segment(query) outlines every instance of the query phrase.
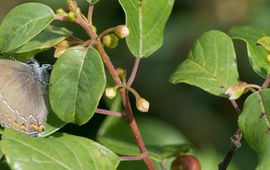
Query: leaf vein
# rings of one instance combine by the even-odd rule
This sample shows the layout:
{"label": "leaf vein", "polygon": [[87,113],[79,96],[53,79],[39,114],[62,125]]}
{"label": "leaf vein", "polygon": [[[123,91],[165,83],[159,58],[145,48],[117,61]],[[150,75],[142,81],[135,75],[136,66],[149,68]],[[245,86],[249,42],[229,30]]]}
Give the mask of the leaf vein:
{"label": "leaf vein", "polygon": [[26,143],[24,143],[24,142],[12,137],[8,137],[10,141],[11,140],[12,140],[16,142],[20,143],[25,146],[39,153],[40,153],[46,157],[54,162],[55,162],[60,165],[64,168],[69,170],[73,170],[71,169],[61,162],[56,159],[54,159],[49,155],[38,149],[33,147],[34,146],[31,146]]}

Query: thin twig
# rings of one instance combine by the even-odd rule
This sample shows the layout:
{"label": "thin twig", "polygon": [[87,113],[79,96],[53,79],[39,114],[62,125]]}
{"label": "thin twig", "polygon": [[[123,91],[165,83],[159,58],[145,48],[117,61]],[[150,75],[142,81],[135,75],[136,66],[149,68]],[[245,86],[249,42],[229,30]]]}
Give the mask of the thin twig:
{"label": "thin twig", "polygon": [[89,46],[92,42],[93,43],[94,40],[92,39],[91,39],[84,41],[81,45],[81,46],[85,47]]}
{"label": "thin twig", "polygon": [[233,107],[236,111],[238,115],[239,116],[241,112],[241,111],[238,105],[235,100],[230,100]]}
{"label": "thin twig", "polygon": [[[83,27],[90,37],[94,40],[96,40],[96,45],[97,49],[99,52],[103,61],[112,77],[117,85],[121,85],[122,83],[113,64],[112,63],[104,48],[95,32],[93,30],[91,25],[89,25],[87,19],[85,21],[85,16],[84,18],[82,14],[78,12],[77,7],[76,1],[70,1],[69,5],[69,9],[75,13],[76,17],[76,18],[75,22],[81,26]],[[129,100],[128,95],[125,89],[121,89],[120,91],[123,103],[125,110],[125,114],[128,121],[130,127],[137,142],[139,149],[140,150],[142,155],[143,155],[144,161],[149,170],[155,170],[153,163],[147,150],[141,135],[134,117],[131,108]]]}
{"label": "thin twig", "polygon": [[268,88],[270,85],[270,75],[268,75],[266,79],[261,87],[262,87],[262,89]]}
{"label": "thin twig", "polygon": [[[226,170],[232,158],[232,157],[236,151],[241,145],[241,143],[240,142],[242,137],[242,133],[240,129],[238,128],[234,134],[231,138],[231,143],[229,148],[223,160],[218,166],[219,170]],[[231,103],[233,107],[236,111],[238,116],[240,115],[241,111],[236,101],[235,100],[231,100]]]}
{"label": "thin twig", "polygon": [[115,69],[115,68],[106,52],[105,51],[98,37],[91,28],[83,19],[80,15],[77,14],[77,17],[75,21],[84,28],[86,32],[90,35],[93,40],[97,40],[96,47],[97,45],[97,49],[101,55],[103,61],[111,75],[114,80],[116,84],[122,84],[122,83]]}
{"label": "thin twig", "polygon": [[232,157],[236,151],[241,145],[240,141],[242,137],[242,133],[240,129],[237,129],[237,130],[233,136],[232,138],[231,136],[231,145],[227,152],[225,157],[223,161],[218,165],[219,170],[226,170],[228,166],[229,165],[232,158]]}
{"label": "thin twig", "polygon": [[131,86],[135,79],[137,71],[139,66],[140,60],[139,56],[138,58],[135,59],[134,65],[130,76],[127,83],[127,86]]}
{"label": "thin twig", "polygon": [[96,113],[97,113],[110,116],[118,117],[122,117],[124,115],[122,113],[109,110],[101,109],[96,109]]}
{"label": "thin twig", "polygon": [[[97,39],[95,39],[95,41],[99,39],[99,40],[105,35],[114,31],[115,29],[115,27],[107,29],[106,30],[102,32],[98,35]],[[93,42],[94,41],[92,38],[88,40],[83,43],[82,46],[87,46]]]}
{"label": "thin twig", "polygon": [[142,160],[145,158],[141,155],[137,156],[121,156],[119,157],[120,161],[131,161]]}
{"label": "thin twig", "polygon": [[98,36],[99,39],[103,37],[105,35],[111,33],[115,31],[117,27],[111,27],[113,28],[109,28],[100,33]]}
{"label": "thin twig", "polygon": [[124,94],[121,94],[126,97],[126,102],[125,109],[126,117],[128,121],[132,131],[134,135],[136,140],[139,147],[139,149],[144,158],[144,161],[147,166],[149,170],[155,170],[153,163],[150,157],[143,140],[136,121],[133,115],[133,114],[130,103],[129,97],[127,92],[126,90]]}
{"label": "thin twig", "polygon": [[[223,161],[218,165],[219,169],[220,170],[226,170],[232,158],[232,157],[236,151],[241,145],[240,140],[241,142],[242,134],[242,133],[240,129],[238,128],[233,136],[232,138],[231,136],[231,145],[227,152],[225,157]],[[270,85],[270,75],[268,75],[266,79],[262,85],[261,88],[262,89],[268,88]],[[239,116],[241,112],[240,107],[239,109],[238,105],[235,100],[231,100],[231,103],[234,108]]]}
{"label": "thin twig", "polygon": [[88,13],[88,17],[87,18],[90,25],[92,25],[92,18],[94,7],[94,5],[93,4],[89,4]]}
{"label": "thin twig", "polygon": [[78,42],[83,43],[85,41],[81,39],[80,38],[73,35],[70,36],[70,37]]}
{"label": "thin twig", "polygon": [[58,20],[62,21],[66,20],[66,17],[62,15],[56,14],[54,16],[54,20]]}
{"label": "thin twig", "polygon": [[160,163],[161,169],[163,170],[167,170],[166,166],[165,165],[164,161],[163,159]]}

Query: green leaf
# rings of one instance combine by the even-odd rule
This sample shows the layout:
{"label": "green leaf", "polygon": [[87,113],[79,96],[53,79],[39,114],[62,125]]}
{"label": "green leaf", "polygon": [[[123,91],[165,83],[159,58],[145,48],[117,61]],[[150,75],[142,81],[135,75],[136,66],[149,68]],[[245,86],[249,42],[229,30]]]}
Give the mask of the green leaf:
{"label": "green leaf", "polygon": [[52,9],[45,5],[38,3],[26,3],[16,7],[9,12],[4,19],[0,27],[0,52],[7,52],[15,49],[23,45],[34,37],[50,24],[54,18],[54,13]]}
{"label": "green leaf", "polygon": [[249,56],[251,66],[256,73],[264,78],[268,77],[267,76],[270,72],[270,63],[266,60],[267,55],[267,51],[261,46],[260,45],[256,45],[256,42],[261,38],[266,36],[270,36],[270,31],[267,31],[259,29],[249,26],[239,26],[237,27],[233,27],[229,32],[230,36],[235,39],[239,39],[244,41],[247,45],[248,56]]}
{"label": "green leaf", "polygon": [[91,4],[93,4],[93,5],[99,1],[100,0],[85,0]]}
{"label": "green leaf", "polygon": [[39,137],[44,137],[48,136],[52,134],[63,127],[63,126],[67,124],[68,123],[64,122],[58,118],[56,114],[54,112],[50,111],[48,115],[47,121],[46,121],[45,125],[45,129],[41,134],[40,132]]}
{"label": "green leaf", "polygon": [[50,87],[50,101],[52,109],[56,114],[59,118],[65,122],[69,122],[76,123],[81,125],[87,122],[94,114],[100,99],[104,91],[106,83],[106,79],[103,64],[98,52],[94,48],[87,49],[80,47],[69,48],[64,54],[62,54],[55,64],[53,69],[51,75],[50,83],[52,84]]}
{"label": "green leaf", "polygon": [[2,151],[0,149],[0,161],[2,159],[3,155]]}
{"label": "green leaf", "polygon": [[[143,137],[144,141],[147,146],[150,155],[154,160],[159,161],[173,157],[177,155],[181,152],[187,152],[190,147],[186,144],[186,141],[182,135],[175,129],[169,125],[162,121],[154,118],[150,117],[144,115],[136,117],[137,122]],[[98,133],[98,140],[107,147],[117,153],[121,155],[139,155],[140,153],[138,147],[129,127],[126,120],[112,117],[108,117],[103,124]],[[153,132],[153,127],[156,129]]]}
{"label": "green leaf", "polygon": [[43,138],[39,138],[31,137],[20,132],[10,129],[5,129],[4,135],[2,137],[2,143],[1,148],[11,169],[18,170],[49,170],[90,170],[114,170],[118,166],[119,162],[118,156],[103,146],[89,139],[66,134],[59,134],[58,137]]}
{"label": "green leaf", "polygon": [[270,37],[264,37],[260,38],[257,42],[257,45],[262,45],[269,53],[270,51]]}
{"label": "green leaf", "polygon": [[171,75],[170,81],[174,84],[180,83],[184,82],[198,87],[212,94],[219,96],[225,96],[225,92],[227,88],[234,84],[238,83],[238,74],[236,61],[236,57],[234,49],[232,40],[225,33],[218,31],[213,30],[202,34],[200,38],[194,43],[190,52],[187,59],[182,63],[178,67],[172,76]]}
{"label": "green leaf", "polygon": [[130,50],[135,57],[141,58],[150,56],[153,53],[159,48],[160,48],[163,42],[163,32],[164,28],[172,9],[175,0],[157,0],[153,1],[139,0],[119,0],[119,1],[123,8],[125,12],[126,16],[126,23],[129,29],[130,34],[127,38],[127,43]]}
{"label": "green leaf", "polygon": [[19,48],[12,50],[12,53],[21,53],[30,52],[30,51],[46,49],[54,46],[60,42],[65,39],[73,33],[69,31],[68,30],[62,27],[49,26],[36,36],[25,44]]}
{"label": "green leaf", "polygon": [[253,93],[247,98],[244,104],[243,110],[239,118],[238,123],[241,130],[246,140],[252,149],[253,148],[256,152],[258,157],[258,161],[257,170],[262,170],[269,169],[270,165],[270,109],[270,89],[268,89]]}

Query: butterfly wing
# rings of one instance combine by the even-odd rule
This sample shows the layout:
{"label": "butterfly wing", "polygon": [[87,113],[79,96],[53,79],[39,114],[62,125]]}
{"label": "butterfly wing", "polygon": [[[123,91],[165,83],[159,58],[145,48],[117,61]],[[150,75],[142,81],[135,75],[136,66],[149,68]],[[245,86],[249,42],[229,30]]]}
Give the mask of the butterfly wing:
{"label": "butterfly wing", "polygon": [[39,133],[43,130],[43,126],[46,120],[47,114],[47,109],[40,81],[36,75],[35,75],[30,66],[16,61],[4,60],[0,60],[0,120],[1,124],[5,127],[11,127],[31,135],[35,135]]}

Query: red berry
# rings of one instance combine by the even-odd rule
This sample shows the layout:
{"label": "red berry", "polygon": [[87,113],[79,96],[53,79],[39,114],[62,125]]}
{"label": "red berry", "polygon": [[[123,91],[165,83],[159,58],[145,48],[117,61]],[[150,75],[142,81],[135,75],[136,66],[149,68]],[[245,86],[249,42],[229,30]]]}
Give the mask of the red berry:
{"label": "red berry", "polygon": [[171,166],[171,170],[201,170],[201,166],[199,161],[196,157],[189,155],[181,155],[183,156],[179,156],[172,162]]}

